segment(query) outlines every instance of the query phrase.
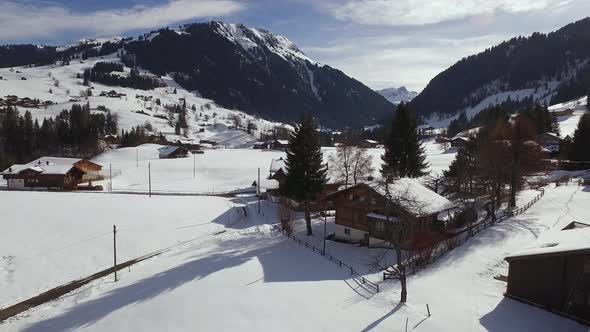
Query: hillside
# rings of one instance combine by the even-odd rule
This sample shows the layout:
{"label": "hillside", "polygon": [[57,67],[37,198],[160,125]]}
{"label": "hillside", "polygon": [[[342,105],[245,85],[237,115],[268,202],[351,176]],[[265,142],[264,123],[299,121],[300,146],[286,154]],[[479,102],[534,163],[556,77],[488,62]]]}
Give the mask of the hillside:
{"label": "hillside", "polygon": [[391,87],[393,88],[387,88],[375,91],[383,96],[387,99],[387,100],[393,104],[398,104],[401,102],[408,102],[415,98],[419,94],[414,91],[410,91],[405,87],[403,86],[399,88]]}
{"label": "hillside", "polygon": [[[137,126],[144,126],[149,133],[162,134],[170,140],[179,138],[169,120],[175,121],[179,116],[169,110],[173,107],[186,104],[188,108],[187,117],[188,128],[186,134],[190,138],[202,139],[217,137],[224,147],[249,147],[263,134],[285,125],[252,116],[240,111],[223,108],[210,99],[206,99],[182,88],[169,76],[156,77],[148,71],[142,70],[140,75],[155,79],[162,86],[151,90],[144,90],[131,87],[112,86],[90,81],[89,87],[83,85],[83,80],[80,76],[86,69],[93,68],[98,62],[105,62],[121,64],[121,60],[114,54],[109,55],[72,60],[62,63],[28,67],[17,67],[0,69],[0,99],[13,94],[22,100],[26,98],[39,100],[42,105],[18,104],[17,108],[21,114],[29,110],[33,118],[41,122],[44,118],[55,117],[64,109],[70,109],[72,105],[89,103],[93,113],[102,113],[109,111],[118,118],[118,134],[123,130],[127,131]],[[122,96],[117,97],[101,96],[102,92],[115,91]],[[131,69],[126,66],[118,77],[128,77]],[[253,125],[250,135],[245,131],[248,123]],[[90,88],[93,94],[86,97],[86,92]],[[238,124],[242,129],[235,129]]]}
{"label": "hillside", "polygon": [[535,102],[550,104],[564,102],[590,93],[590,17],[568,25],[554,32],[547,34],[535,33],[528,37],[517,37],[488,49],[481,53],[464,58],[432,79],[428,85],[411,103],[419,115],[426,119],[439,120],[455,115],[464,110],[471,116],[489,106],[511,100],[514,107]]}
{"label": "hillside", "polygon": [[202,97],[212,100],[225,109],[238,109],[253,115],[263,116],[276,121],[287,122],[298,120],[302,112],[310,112],[316,115],[322,126],[336,128],[368,125],[392,111],[393,107],[387,100],[358,81],[347,76],[341,71],[319,63],[309,58],[291,40],[265,30],[220,22],[188,24],[178,30],[165,29],[150,32],[136,38],[96,40],[89,40],[60,47],[25,45],[0,46],[0,67],[40,65],[50,65],[63,61],[68,62],[77,60],[119,54],[129,67],[139,66],[159,76],[169,76],[181,87]]}

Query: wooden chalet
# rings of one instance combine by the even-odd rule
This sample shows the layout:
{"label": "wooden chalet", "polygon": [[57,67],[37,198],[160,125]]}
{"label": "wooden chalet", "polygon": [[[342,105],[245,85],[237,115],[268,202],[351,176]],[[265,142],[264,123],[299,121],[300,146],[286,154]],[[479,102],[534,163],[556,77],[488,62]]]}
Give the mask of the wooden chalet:
{"label": "wooden chalet", "polygon": [[179,146],[167,146],[159,149],[159,158],[162,159],[171,159],[184,158],[188,157],[189,151],[185,147]]}
{"label": "wooden chalet", "polygon": [[287,140],[275,140],[272,144],[272,149],[277,150],[285,151],[288,149],[289,145],[289,141]]}
{"label": "wooden chalet", "polygon": [[560,147],[563,141],[563,139],[555,134],[553,133],[545,132],[534,137],[534,141],[541,146],[545,148],[553,153],[557,153],[560,151]]}
{"label": "wooden chalet", "polygon": [[366,139],[359,142],[358,146],[362,148],[377,148],[379,144],[380,143],[374,140]]}
{"label": "wooden chalet", "polygon": [[551,231],[540,236],[533,246],[514,253],[506,258],[509,264],[508,282],[506,296],[530,304],[579,320],[590,325],[590,227],[584,224],[573,222],[559,231]]}
{"label": "wooden chalet", "polygon": [[13,165],[0,174],[7,180],[8,186],[8,190],[75,190],[78,184],[88,181],[91,181],[99,178],[102,166],[87,160],[71,158],[43,157],[26,164],[17,164]]}
{"label": "wooden chalet", "polygon": [[465,147],[469,139],[465,137],[455,137],[450,141],[451,145],[451,147],[457,148],[461,148]]}
{"label": "wooden chalet", "polygon": [[[371,246],[379,246],[386,245],[385,241],[388,235],[398,224],[401,218],[410,218],[415,225],[416,230],[424,229],[437,224],[442,227],[451,220],[456,208],[455,204],[427,188],[414,179],[402,178],[395,181],[384,188],[363,183],[357,184],[328,195],[323,199],[333,202],[336,210],[335,227],[335,238],[355,243],[361,243]],[[400,199],[387,199],[398,195]],[[394,208],[391,204],[397,204]]]}

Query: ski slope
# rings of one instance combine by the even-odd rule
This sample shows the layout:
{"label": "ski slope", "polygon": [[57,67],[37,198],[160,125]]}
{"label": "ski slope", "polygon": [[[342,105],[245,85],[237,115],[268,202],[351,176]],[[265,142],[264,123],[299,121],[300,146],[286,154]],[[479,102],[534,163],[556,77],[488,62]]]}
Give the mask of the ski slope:
{"label": "ski slope", "polygon": [[[45,304],[9,320],[1,328],[7,331],[129,331],[184,331],[205,330],[228,331],[232,330],[263,331],[339,330],[346,331],[403,331],[407,322],[410,331],[586,331],[586,327],[557,315],[502,297],[507,285],[493,277],[507,272],[505,256],[530,244],[543,232],[553,228],[559,228],[573,220],[585,221],[585,208],[590,202],[589,188],[573,186],[548,187],[544,198],[524,214],[487,229],[408,280],[408,304],[398,304],[400,286],[392,281],[380,282],[381,293],[369,294],[350,278],[350,273],[291,240],[271,231],[270,225],[276,220],[276,206],[263,201],[261,214],[256,213],[256,201],[247,197],[239,197],[229,202],[245,207],[247,212],[233,222],[222,224],[227,226],[225,233],[214,235],[206,232],[222,227],[216,219],[210,224],[201,217],[202,203],[214,202],[215,198],[189,199],[197,204],[192,212],[197,220],[169,223],[179,214],[190,213],[171,205],[166,214],[153,229],[142,234],[142,246],[163,236],[162,229],[171,226],[192,226],[176,232],[187,237],[201,236],[196,240],[179,246],[170,252],[122,272],[118,283],[112,283],[112,277],[103,278],[57,301]],[[15,203],[21,200],[23,195],[46,195],[42,201],[54,207],[70,202],[72,195],[96,204],[84,203],[86,215],[100,215],[109,209],[117,209],[105,217],[111,223],[128,222],[111,214],[125,214],[124,209],[116,208],[136,199],[142,200],[147,216],[162,208],[160,198],[134,198],[126,195],[23,193],[1,193],[3,201],[8,202],[8,212],[31,218],[26,234],[33,232],[43,234],[40,239],[63,233],[63,228],[42,226],[62,221],[29,217],[41,215],[44,210],[20,210]],[[338,244],[328,241],[327,252],[346,261],[357,259],[366,249]],[[80,236],[81,230],[89,231],[88,224],[81,225],[75,213],[67,213],[60,218],[70,220],[68,234]],[[68,259],[85,260],[87,248],[79,245],[69,248]],[[28,265],[22,273],[34,280],[52,278],[38,276],[38,266]],[[532,191],[520,194],[519,204],[527,201],[537,193]],[[316,237],[323,220],[314,220]],[[370,280],[379,281],[379,273],[366,275]],[[101,197],[115,197],[108,206]],[[2,233],[2,237],[16,237],[24,235]],[[426,303],[433,316],[427,317]],[[19,244],[8,247],[20,251]],[[148,223],[144,216],[136,221]]]}

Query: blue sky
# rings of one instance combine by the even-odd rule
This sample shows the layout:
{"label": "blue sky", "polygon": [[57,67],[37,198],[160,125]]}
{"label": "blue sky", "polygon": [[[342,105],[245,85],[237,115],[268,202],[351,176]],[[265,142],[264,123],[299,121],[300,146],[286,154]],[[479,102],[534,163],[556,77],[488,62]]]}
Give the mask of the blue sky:
{"label": "blue sky", "polygon": [[379,88],[404,85],[418,91],[424,88],[431,78],[464,56],[476,53],[513,36],[528,35],[535,31],[550,32],[566,24],[582,18],[590,12],[590,1],[584,0],[316,0],[72,0],[0,0],[0,43],[32,43],[58,45],[88,37],[132,36],[157,28],[198,21],[219,20],[259,27],[287,36],[312,58],[341,70],[373,88]]}

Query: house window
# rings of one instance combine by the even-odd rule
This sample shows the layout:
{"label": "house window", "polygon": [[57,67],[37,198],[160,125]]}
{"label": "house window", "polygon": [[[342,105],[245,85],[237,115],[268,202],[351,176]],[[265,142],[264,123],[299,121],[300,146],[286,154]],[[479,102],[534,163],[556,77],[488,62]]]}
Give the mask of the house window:
{"label": "house window", "polygon": [[384,222],[380,221],[377,221],[375,224],[375,228],[377,232],[384,232],[385,228]]}
{"label": "house window", "polygon": [[365,201],[365,196],[360,196],[359,199],[362,203],[363,202]]}
{"label": "house window", "polygon": [[351,230],[348,228],[344,228],[344,234],[347,235],[351,235]]}
{"label": "house window", "polygon": [[353,194],[352,193],[348,195],[348,199],[352,201],[353,199]]}

